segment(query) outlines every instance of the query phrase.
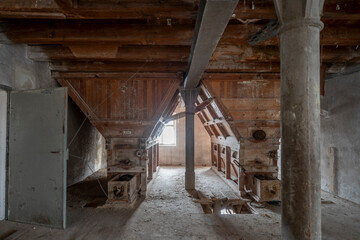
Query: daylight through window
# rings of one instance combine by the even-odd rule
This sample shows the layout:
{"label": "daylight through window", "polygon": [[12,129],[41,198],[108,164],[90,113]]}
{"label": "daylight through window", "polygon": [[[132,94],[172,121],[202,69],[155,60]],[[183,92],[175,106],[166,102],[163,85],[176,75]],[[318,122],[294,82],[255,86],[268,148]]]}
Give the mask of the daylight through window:
{"label": "daylight through window", "polygon": [[171,121],[166,124],[164,129],[160,137],[160,145],[168,145],[172,146],[176,145],[176,135],[175,122],[173,121]]}

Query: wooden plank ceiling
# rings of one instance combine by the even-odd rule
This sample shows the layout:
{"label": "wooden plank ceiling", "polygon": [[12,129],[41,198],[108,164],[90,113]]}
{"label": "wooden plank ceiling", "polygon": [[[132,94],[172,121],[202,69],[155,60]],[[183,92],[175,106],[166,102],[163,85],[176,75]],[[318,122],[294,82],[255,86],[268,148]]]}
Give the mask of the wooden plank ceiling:
{"label": "wooden plank ceiling", "polygon": [[[49,62],[53,77],[62,85],[69,87],[70,95],[105,137],[122,137],[122,130],[137,125],[135,136],[148,138],[160,119],[172,115],[169,111],[177,100],[175,96],[186,72],[194,30],[199,0],[135,0],[2,0],[0,4],[0,43],[20,43],[29,44],[28,57],[33,60]],[[206,69],[203,83],[206,88],[212,88],[213,93],[218,97],[217,104],[225,107],[235,137],[249,136],[249,128],[256,126],[279,128],[279,40],[277,35],[251,48],[246,39],[259,31],[270,19],[276,19],[273,0],[240,1]],[[356,0],[325,0],[323,19],[325,26],[321,34],[321,61],[326,70],[332,73],[342,68],[331,67],[358,63],[360,59],[360,30],[360,2]],[[224,131],[218,128],[219,136]]]}

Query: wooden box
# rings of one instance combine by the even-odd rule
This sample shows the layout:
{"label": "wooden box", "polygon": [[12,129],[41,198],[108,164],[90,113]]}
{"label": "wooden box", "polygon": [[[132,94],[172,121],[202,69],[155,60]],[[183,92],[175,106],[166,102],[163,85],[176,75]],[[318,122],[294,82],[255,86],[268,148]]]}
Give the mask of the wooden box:
{"label": "wooden box", "polygon": [[280,180],[278,179],[267,176],[263,176],[255,175],[253,179],[252,194],[253,192],[252,196],[257,202],[274,201],[280,201],[281,195],[280,196],[281,191]]}
{"label": "wooden box", "polygon": [[140,174],[138,173],[136,174],[121,174],[117,175],[111,179],[108,183],[108,197],[110,201],[118,201],[128,203],[130,204],[136,201],[140,187]]}

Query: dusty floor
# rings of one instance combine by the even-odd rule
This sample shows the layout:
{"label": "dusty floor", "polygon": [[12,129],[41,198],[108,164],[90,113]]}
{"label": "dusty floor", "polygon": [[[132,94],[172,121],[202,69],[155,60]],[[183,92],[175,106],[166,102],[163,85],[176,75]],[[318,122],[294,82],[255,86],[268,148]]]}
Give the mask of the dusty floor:
{"label": "dusty floor", "polygon": [[[184,189],[184,168],[178,167],[162,167],[148,190],[148,198],[129,210],[114,204],[106,204],[98,208],[82,207],[89,202],[101,202],[104,196],[94,176],[86,181],[69,188],[68,193],[68,226],[66,230],[61,230],[5,221],[0,222],[0,239],[67,239],[71,240],[112,239],[238,239],[255,240],[272,239],[280,239],[280,206],[269,205],[265,207],[253,204],[258,214],[214,215],[204,214],[200,204],[196,203]],[[329,195],[324,193],[324,200],[322,205],[323,215],[322,223],[323,227],[323,239],[329,240],[333,239],[350,240],[360,239],[360,206]],[[197,182],[197,189],[208,196],[236,198],[236,194],[209,168],[200,168],[196,170]],[[101,172],[96,175],[101,176]]]}

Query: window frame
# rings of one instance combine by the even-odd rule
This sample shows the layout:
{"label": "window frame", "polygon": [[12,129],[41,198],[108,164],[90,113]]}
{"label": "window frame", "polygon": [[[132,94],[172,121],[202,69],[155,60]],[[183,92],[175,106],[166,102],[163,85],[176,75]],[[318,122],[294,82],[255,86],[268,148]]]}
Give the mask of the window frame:
{"label": "window frame", "polygon": [[[174,119],[173,121],[169,121],[165,126],[162,133],[159,138],[159,145],[162,146],[177,146],[177,142],[176,135],[177,137],[176,130],[176,122]],[[163,134],[164,132],[167,127],[169,128],[170,126],[173,130],[174,135],[174,139],[173,143],[169,144],[164,143],[163,136]]]}

